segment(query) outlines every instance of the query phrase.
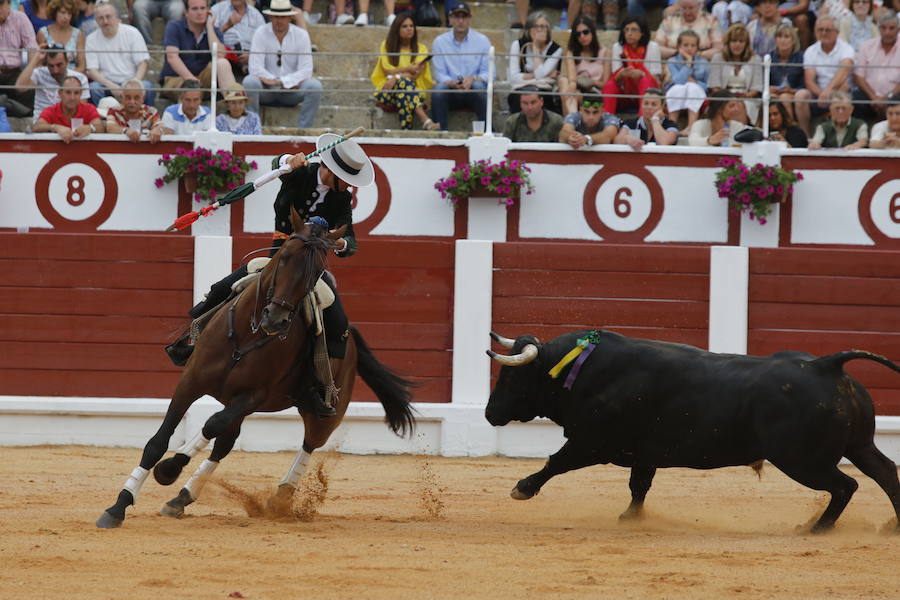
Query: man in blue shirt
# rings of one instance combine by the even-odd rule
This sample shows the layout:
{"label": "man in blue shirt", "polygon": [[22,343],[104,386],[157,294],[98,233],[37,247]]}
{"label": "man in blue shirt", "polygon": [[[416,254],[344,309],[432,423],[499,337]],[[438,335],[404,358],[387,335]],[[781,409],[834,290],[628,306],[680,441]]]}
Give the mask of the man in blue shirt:
{"label": "man in blue shirt", "polygon": [[[228,89],[235,81],[229,62],[224,57],[223,33],[214,26],[209,7],[208,0],[186,0],[185,18],[168,23],[165,30],[163,44],[166,50],[166,60],[160,74],[160,79],[163,88],[180,88],[185,81],[198,80],[203,88],[209,88],[211,84],[212,59],[210,53],[211,44],[218,44],[219,54],[215,63],[217,71],[217,84],[220,89]],[[160,95],[171,99],[175,97],[174,92],[164,92]]]}
{"label": "man in blue shirt", "polygon": [[475,112],[479,121],[485,121],[487,108],[486,88],[489,75],[489,52],[492,45],[486,36],[470,29],[472,13],[468,5],[462,2],[453,8],[450,17],[452,30],[437,37],[432,45],[432,76],[436,83],[432,91],[432,118],[445,131],[448,127],[448,114],[450,109],[467,108]]}

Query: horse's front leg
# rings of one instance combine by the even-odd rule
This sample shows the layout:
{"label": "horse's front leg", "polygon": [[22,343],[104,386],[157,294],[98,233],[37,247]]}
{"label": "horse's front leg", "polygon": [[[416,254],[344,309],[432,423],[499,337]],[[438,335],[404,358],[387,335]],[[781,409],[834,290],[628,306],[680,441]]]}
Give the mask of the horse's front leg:
{"label": "horse's front leg", "polygon": [[176,393],[158,430],[150,439],[145,446],[139,466],[134,469],[126,481],[117,498],[115,504],[105,510],[95,523],[98,528],[117,528],[123,523],[127,507],[134,504],[145,481],[150,471],[165,453],[172,435],[189,407],[197,399],[193,394],[183,399],[180,391],[176,389]]}
{"label": "horse's front leg", "polygon": [[239,425],[248,412],[247,407],[250,403],[249,398],[240,398],[234,400],[231,404],[211,416],[197,434],[176,451],[175,455],[158,463],[153,471],[155,480],[162,485],[170,485],[175,482],[192,457],[207,446],[211,440],[226,432],[236,421]]}
{"label": "horse's front leg", "polygon": [[267,505],[268,509],[279,514],[283,513],[291,504],[292,499],[300,480],[306,472],[313,449],[304,442],[301,448],[288,471],[280,482],[276,491],[268,500]]}
{"label": "horse's front leg", "polygon": [[176,497],[169,501],[162,507],[160,514],[180,519],[184,514],[185,507],[197,500],[201,491],[223,458],[230,453],[239,434],[243,419],[242,417],[234,422],[228,430],[216,436],[214,446],[209,458],[204,460]]}

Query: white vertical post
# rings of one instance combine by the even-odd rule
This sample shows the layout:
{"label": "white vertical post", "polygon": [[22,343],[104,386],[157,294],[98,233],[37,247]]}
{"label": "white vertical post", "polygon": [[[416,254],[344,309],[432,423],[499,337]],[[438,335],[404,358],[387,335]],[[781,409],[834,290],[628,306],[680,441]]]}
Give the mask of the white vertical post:
{"label": "white vertical post", "polygon": [[[469,197],[467,219],[468,233],[467,237],[471,240],[487,240],[499,242],[505,242],[507,238],[507,208],[499,203],[497,198],[489,198]],[[495,137],[486,135],[470,137],[468,141],[470,162],[487,159],[493,162],[499,162],[507,154],[510,144],[510,140],[501,136]]]}
{"label": "white vertical post", "polygon": [[[780,204],[772,204],[772,211],[766,219],[766,224],[760,224],[758,220],[750,220],[749,213],[743,212],[741,216],[740,237],[740,244],[745,246],[760,247],[777,247],[779,242],[780,216]],[[742,145],[741,150],[743,163],[750,167],[760,162],[765,165],[780,166],[781,153],[787,146],[785,142],[764,141]]]}
{"label": "white vertical post", "polygon": [[232,238],[223,236],[194,236],[194,245],[193,299],[195,304],[201,301],[210,288],[210,286],[232,272]]}
{"label": "white vertical post", "polygon": [[492,242],[479,240],[457,240],[455,244],[454,307],[453,324],[452,403],[486,405],[489,394],[490,378],[490,359],[485,353],[490,347],[489,333],[491,329],[493,249]]}
{"label": "white vertical post", "polygon": [[211,117],[211,124],[210,131],[216,131],[216,122],[217,88],[217,54],[218,44],[213,42],[211,50],[212,55],[211,59],[211,97],[210,101]]}
{"label": "white vertical post", "polygon": [[711,246],[710,251],[710,277],[708,345],[710,351],[739,354],[746,354],[747,349],[749,264],[749,248],[741,246]]}
{"label": "white vertical post", "polygon": [[[762,129],[765,138],[768,138],[769,134],[770,86],[767,84],[763,85],[762,100]],[[771,60],[771,54],[766,54],[763,60],[763,82],[770,82]]]}
{"label": "white vertical post", "polygon": [[486,113],[485,128],[484,135],[493,135],[492,131],[493,95],[493,86],[495,74],[495,50],[492,44],[489,51],[488,79],[487,83],[486,102],[487,102]]}

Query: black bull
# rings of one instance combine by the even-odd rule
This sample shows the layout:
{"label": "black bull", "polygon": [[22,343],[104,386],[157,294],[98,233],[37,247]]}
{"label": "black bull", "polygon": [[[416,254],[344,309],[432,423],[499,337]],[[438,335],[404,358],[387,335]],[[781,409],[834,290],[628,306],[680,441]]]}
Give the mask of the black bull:
{"label": "black bull", "polygon": [[562,387],[569,367],[555,380],[547,373],[588,331],[567,333],[543,345],[533,336],[521,336],[514,341],[492,334],[493,338],[512,350],[508,356],[487,352],[503,365],[484,415],[491,424],[499,427],[515,420],[526,422],[543,415],[564,428],[566,442],[539,471],[519,481],[512,492],[513,499],[531,499],[552,476],[591,465],[610,463],[630,468],[631,503],[621,518],[639,517],[657,467],[713,468],[754,464],[766,459],[794,480],[812,489],[828,491],[832,499],[812,529],[815,533],[832,527],[859,485],[836,467],[843,456],[880,485],[890,498],[900,526],[900,485],[895,464],[874,446],[875,414],[871,398],[863,386],[843,371],[843,363],[855,359],[874,360],[900,373],[900,367],[883,357],[862,351],[849,351],[819,358],[801,352],[781,352],[765,357],[710,353],[687,345],[623,337],[613,332],[601,331],[599,343],[583,365],[570,391]]}

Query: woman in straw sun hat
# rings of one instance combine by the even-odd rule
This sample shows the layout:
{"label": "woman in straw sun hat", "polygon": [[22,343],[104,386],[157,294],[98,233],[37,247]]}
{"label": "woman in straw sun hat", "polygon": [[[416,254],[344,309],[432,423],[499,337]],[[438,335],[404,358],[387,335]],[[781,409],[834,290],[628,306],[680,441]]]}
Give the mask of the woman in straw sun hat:
{"label": "woman in straw sun hat", "polygon": [[238,135],[262,135],[261,121],[258,114],[247,110],[248,97],[242,85],[234,82],[226,91],[224,101],[227,107],[227,112],[219,114],[216,119],[216,128],[220,131],[226,131]]}

